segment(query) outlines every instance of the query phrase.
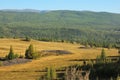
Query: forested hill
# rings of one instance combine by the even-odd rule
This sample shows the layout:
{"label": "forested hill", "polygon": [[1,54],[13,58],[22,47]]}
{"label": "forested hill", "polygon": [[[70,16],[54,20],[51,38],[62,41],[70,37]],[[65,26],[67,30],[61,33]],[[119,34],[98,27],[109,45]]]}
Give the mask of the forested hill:
{"label": "forested hill", "polygon": [[0,13],[0,37],[25,37],[27,36],[35,39],[46,40],[59,41],[63,41],[78,42],[84,44],[88,44],[92,46],[105,46],[103,47],[112,46],[110,45],[115,46],[117,41],[118,43],[120,39],[120,14],[110,13],[104,12],[100,12],[82,11],[71,11],[65,10],[51,11],[47,11],[29,10],[1,10]]}

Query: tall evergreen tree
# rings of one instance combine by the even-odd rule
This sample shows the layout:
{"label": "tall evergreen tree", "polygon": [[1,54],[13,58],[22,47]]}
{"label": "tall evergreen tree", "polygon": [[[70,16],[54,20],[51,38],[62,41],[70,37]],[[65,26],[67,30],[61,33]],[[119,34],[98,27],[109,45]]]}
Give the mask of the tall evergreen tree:
{"label": "tall evergreen tree", "polygon": [[39,57],[39,55],[34,49],[33,45],[31,43],[29,47],[28,48],[27,50],[26,48],[25,57],[28,59],[35,59]]}
{"label": "tall evergreen tree", "polygon": [[105,60],[106,56],[105,50],[103,49],[102,48],[101,55],[101,59]]}
{"label": "tall evergreen tree", "polygon": [[106,54],[104,49],[102,49],[100,57],[100,61],[101,63],[105,63],[106,58]]}
{"label": "tall evergreen tree", "polygon": [[14,54],[12,46],[10,46],[10,50],[8,56],[9,61],[10,60],[14,59]]}
{"label": "tall evergreen tree", "polygon": [[101,54],[100,56],[97,56],[96,61],[96,63],[105,63],[106,59],[106,54],[104,49],[102,49]]}
{"label": "tall evergreen tree", "polygon": [[26,58],[31,59],[33,58],[34,51],[33,46],[31,43],[30,46],[29,46],[27,50],[26,48],[25,56]]}

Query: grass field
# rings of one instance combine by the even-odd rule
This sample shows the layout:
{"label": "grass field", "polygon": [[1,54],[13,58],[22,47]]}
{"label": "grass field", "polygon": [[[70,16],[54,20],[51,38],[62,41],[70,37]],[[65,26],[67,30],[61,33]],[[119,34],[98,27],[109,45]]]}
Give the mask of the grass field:
{"label": "grass field", "polygon": [[[94,58],[101,53],[101,48],[94,48],[86,49],[82,49],[78,48],[82,45],[76,44],[65,43],[49,42],[45,42],[32,40],[31,42],[22,41],[18,39],[0,39],[0,57],[2,57],[6,55],[9,51],[10,45],[12,45],[15,53],[24,55],[26,48],[31,44],[33,44],[36,50],[36,51],[47,50],[66,50],[71,52],[74,54],[64,55],[56,56],[52,56],[42,57],[36,60],[34,60],[31,62],[26,63],[24,64],[20,64],[9,66],[4,66],[0,67],[0,80],[35,80],[43,73],[37,72],[37,71],[45,69],[47,67],[51,66],[55,66],[57,68],[67,66],[73,64],[81,64],[81,62],[75,61],[71,61],[69,60],[77,59],[81,59]],[[109,56],[109,55],[113,56],[118,55],[117,50],[115,49],[105,49],[106,55]]]}

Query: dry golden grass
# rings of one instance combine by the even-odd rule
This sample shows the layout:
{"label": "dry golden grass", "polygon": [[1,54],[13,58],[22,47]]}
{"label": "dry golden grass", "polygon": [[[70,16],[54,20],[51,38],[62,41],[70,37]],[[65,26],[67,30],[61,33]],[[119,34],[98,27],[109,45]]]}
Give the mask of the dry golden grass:
{"label": "dry golden grass", "polygon": [[[82,49],[78,48],[81,46],[78,44],[63,43],[51,42],[46,42],[31,40],[33,41],[29,42],[22,41],[18,39],[0,39],[0,56],[2,57],[6,55],[7,53],[8,55],[10,45],[12,45],[15,53],[22,54],[24,55],[24,53],[27,47],[31,44],[33,44],[35,48],[37,51],[46,50],[66,50],[72,52],[73,54],[68,55],[52,56],[43,57],[36,60],[34,60],[31,62],[30,62],[23,64],[19,64],[10,66],[6,66],[0,67],[0,80],[35,80],[38,76],[39,78],[40,73],[34,71],[36,71],[41,70],[47,68],[45,67],[54,66],[57,68],[67,66],[73,64],[81,64],[81,62],[70,61],[70,60],[75,59],[83,59],[92,58],[96,58],[96,56],[100,54],[101,50],[101,48]],[[107,56],[111,55],[113,56],[118,55],[116,49],[109,49],[111,50],[105,49]],[[10,72],[12,71],[28,71],[26,72]],[[12,75],[12,79],[11,77]]]}

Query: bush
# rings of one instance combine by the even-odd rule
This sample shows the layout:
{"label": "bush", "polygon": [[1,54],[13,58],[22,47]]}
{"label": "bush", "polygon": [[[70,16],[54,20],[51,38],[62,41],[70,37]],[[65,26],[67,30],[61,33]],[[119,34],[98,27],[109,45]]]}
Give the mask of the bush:
{"label": "bush", "polygon": [[20,55],[16,54],[15,53],[14,58],[19,58],[19,56]]}
{"label": "bush", "polygon": [[32,55],[33,59],[36,59],[40,57],[40,55],[36,52],[35,51]]}

